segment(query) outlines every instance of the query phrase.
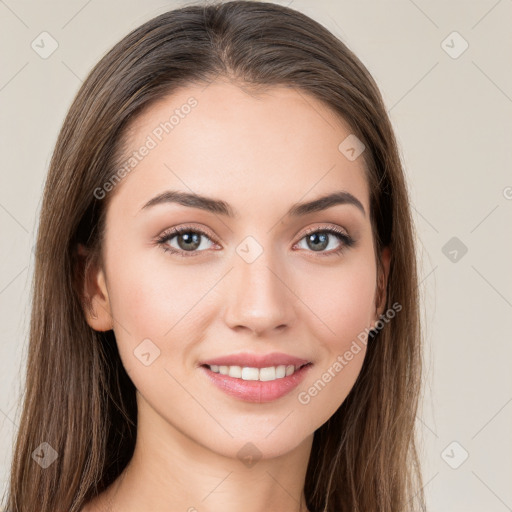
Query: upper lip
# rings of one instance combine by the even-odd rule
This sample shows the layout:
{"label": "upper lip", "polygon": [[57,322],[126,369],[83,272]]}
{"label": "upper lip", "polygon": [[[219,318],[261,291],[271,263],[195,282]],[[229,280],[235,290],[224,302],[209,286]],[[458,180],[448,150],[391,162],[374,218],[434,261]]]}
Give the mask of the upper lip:
{"label": "upper lip", "polygon": [[310,361],[282,353],[256,354],[244,353],[222,356],[200,362],[200,365],[206,365],[251,367],[256,368],[261,368],[284,365],[302,366],[311,362]]}

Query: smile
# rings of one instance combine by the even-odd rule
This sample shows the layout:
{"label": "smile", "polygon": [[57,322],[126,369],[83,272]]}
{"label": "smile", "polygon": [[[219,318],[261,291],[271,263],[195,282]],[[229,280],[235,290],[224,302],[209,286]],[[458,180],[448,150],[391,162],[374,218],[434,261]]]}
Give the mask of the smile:
{"label": "smile", "polygon": [[273,401],[288,394],[300,384],[313,364],[313,362],[284,354],[273,353],[268,355],[248,354],[236,354],[202,362],[199,367],[204,373],[210,382],[223,392],[230,396],[246,402],[260,403]]}
{"label": "smile", "polygon": [[298,370],[303,366],[286,365],[272,366],[263,368],[249,367],[217,365],[212,365],[208,367],[212,372],[247,381],[272,381],[293,375]]}

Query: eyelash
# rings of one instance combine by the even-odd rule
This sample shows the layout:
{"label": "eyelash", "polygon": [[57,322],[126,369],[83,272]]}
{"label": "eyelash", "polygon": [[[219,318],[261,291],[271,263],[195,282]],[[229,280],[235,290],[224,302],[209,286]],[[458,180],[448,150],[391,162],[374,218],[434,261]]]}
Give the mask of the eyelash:
{"label": "eyelash", "polygon": [[[164,251],[184,257],[195,256],[199,255],[202,251],[183,251],[172,248],[166,243],[171,239],[184,233],[192,233],[199,234],[206,237],[212,242],[216,243],[212,236],[208,233],[196,227],[190,226],[183,226],[178,228],[172,228],[161,234],[156,240],[157,244],[162,247]],[[316,253],[322,257],[339,255],[347,249],[355,245],[355,240],[339,228],[331,227],[327,228],[311,228],[306,231],[296,245],[307,236],[316,233],[325,233],[333,235],[342,243],[339,248],[327,252],[321,251]],[[307,251],[311,253],[316,251]]]}

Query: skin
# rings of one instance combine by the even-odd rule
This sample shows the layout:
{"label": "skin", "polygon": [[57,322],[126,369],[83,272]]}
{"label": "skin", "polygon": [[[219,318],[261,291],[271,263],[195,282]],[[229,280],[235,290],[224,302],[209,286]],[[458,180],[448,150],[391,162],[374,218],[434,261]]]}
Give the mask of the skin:
{"label": "skin", "polygon": [[[300,403],[297,395],[311,387],[364,330],[373,326],[382,312],[369,211],[369,194],[362,157],[350,162],[337,147],[351,132],[350,127],[313,96],[284,87],[274,87],[257,96],[230,82],[217,80],[208,86],[189,85],[158,101],[134,120],[127,142],[127,154],[141,146],[155,127],[193,96],[199,103],[115,188],[108,210],[101,266],[91,268],[83,288],[93,307],[86,317],[93,330],[114,330],[123,364],[137,388],[138,430],[135,453],[129,465],[111,487],[88,504],[83,511],[133,512],[143,510],[174,512],[232,511],[259,512],[267,510],[305,511],[303,486],[314,433],[341,405],[355,382],[363,362],[365,347],[306,405]],[[313,362],[304,381],[290,393],[270,403],[248,403],[227,395],[211,384],[198,367],[199,361],[240,352],[256,353],[283,352]],[[140,210],[148,200],[169,189],[201,194],[225,201],[238,213],[236,219],[170,202]],[[187,224],[208,231],[215,239],[203,238],[196,256],[185,257],[164,251],[155,239],[169,228]],[[293,219],[285,215],[293,203],[309,201],[337,190],[350,191],[364,206],[366,216],[353,205],[343,204]],[[304,231],[309,228],[339,227],[356,241],[340,254],[325,255],[345,243],[329,234],[329,247],[316,251],[307,244]],[[149,339],[160,349],[160,356],[146,367],[133,353],[143,339]],[[252,264],[241,258],[235,248],[249,235],[264,249]],[[253,466],[247,468],[236,454],[247,442],[255,446],[262,458]],[[390,257],[388,249],[381,254],[385,270],[380,286],[386,286]],[[180,249],[177,236],[166,244]]]}

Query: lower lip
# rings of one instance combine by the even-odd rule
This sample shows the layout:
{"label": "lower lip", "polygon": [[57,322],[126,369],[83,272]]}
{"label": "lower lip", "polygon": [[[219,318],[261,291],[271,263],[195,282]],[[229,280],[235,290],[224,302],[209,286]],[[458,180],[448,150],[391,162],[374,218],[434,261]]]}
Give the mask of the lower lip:
{"label": "lower lip", "polygon": [[289,393],[298,386],[305,377],[311,366],[309,363],[293,373],[292,375],[270,381],[248,381],[213,372],[209,368],[202,366],[200,367],[211,381],[220,389],[229,395],[248,402],[253,402],[260,403],[273,401]]}

